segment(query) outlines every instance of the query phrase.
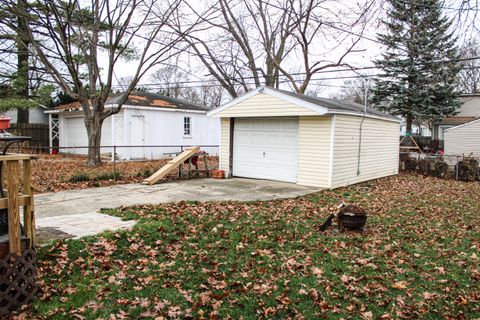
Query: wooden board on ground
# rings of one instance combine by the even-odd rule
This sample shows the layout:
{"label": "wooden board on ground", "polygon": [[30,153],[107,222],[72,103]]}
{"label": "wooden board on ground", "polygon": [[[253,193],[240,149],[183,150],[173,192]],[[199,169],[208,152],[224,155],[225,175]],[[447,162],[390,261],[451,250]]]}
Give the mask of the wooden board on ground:
{"label": "wooden board on ground", "polygon": [[171,160],[164,166],[152,175],[144,180],[143,183],[144,184],[152,185],[159,181],[169,173],[174,170],[185,161],[200,151],[200,147],[194,147],[185,150],[175,158]]}

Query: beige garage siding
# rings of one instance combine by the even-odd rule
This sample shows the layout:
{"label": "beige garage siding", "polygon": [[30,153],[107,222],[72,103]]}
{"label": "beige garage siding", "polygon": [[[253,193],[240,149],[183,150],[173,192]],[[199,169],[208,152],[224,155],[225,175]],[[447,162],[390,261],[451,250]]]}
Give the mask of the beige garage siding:
{"label": "beige garage siding", "polygon": [[298,174],[297,183],[303,185],[329,188],[329,162],[330,156],[331,116],[299,117],[299,130],[298,135],[299,139],[298,152]]}
{"label": "beige garage siding", "polygon": [[450,155],[468,155],[472,154],[475,156],[480,156],[480,120],[476,120],[471,122],[448,130],[444,132],[445,154]]}
{"label": "beige garage siding", "polygon": [[263,93],[260,93],[237,104],[219,113],[221,117],[264,117],[287,116],[317,115],[318,113],[278,98],[267,95]]}
{"label": "beige garage siding", "polygon": [[399,140],[399,123],[395,122],[366,118],[364,122],[363,127],[360,167],[360,174],[357,175],[359,132],[362,117],[357,117],[341,115],[336,115],[335,123],[335,127],[332,183],[331,188],[335,188],[352,184],[395,174],[398,174]]}
{"label": "beige garage siding", "polygon": [[230,175],[229,170],[229,163],[230,141],[230,118],[221,118],[221,134],[220,145],[219,168],[220,170],[224,170],[227,177]]}

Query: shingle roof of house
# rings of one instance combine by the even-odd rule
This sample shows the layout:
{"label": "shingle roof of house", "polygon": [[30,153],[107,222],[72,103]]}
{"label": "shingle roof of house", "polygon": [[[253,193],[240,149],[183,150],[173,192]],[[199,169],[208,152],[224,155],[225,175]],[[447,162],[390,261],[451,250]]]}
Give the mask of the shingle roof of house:
{"label": "shingle roof of house", "polygon": [[[364,111],[364,106],[360,104],[344,100],[331,99],[327,98],[311,96],[303,94],[300,94],[278,89],[273,89],[275,90],[291,96],[297,98],[298,98],[313,104],[328,108],[329,112],[333,113],[338,112],[347,112],[356,114],[363,115]],[[398,120],[399,118],[381,111],[367,107],[366,110],[367,115],[393,119]]]}
{"label": "shingle roof of house", "polygon": [[[124,105],[145,106],[163,108],[172,108],[188,110],[202,111],[206,111],[210,110],[208,107],[199,105],[178,99],[171,97],[166,96],[155,93],[143,92],[132,92],[129,96],[127,101]],[[118,94],[111,97],[107,102],[107,104],[117,104],[121,97],[121,94]]]}
{"label": "shingle roof of house", "polygon": [[[128,98],[124,105],[135,106],[142,106],[169,109],[191,110],[196,111],[207,111],[211,110],[207,107],[195,104],[178,99],[154,93],[142,92],[132,92]],[[56,109],[61,110],[67,110],[72,111],[81,109],[80,102],[73,102],[71,103],[65,104],[57,106]],[[113,105],[117,104],[121,98],[121,94],[116,94],[107,99],[106,105]]]}
{"label": "shingle roof of house", "polygon": [[479,117],[458,117],[455,116],[451,117],[447,117],[441,120],[442,121],[435,122],[435,125],[458,125],[473,121],[474,120],[479,119]]}
{"label": "shingle roof of house", "polygon": [[476,118],[472,120],[452,127],[446,129],[445,132],[458,129],[461,128],[469,126],[472,124],[476,123],[480,121],[480,118]]}

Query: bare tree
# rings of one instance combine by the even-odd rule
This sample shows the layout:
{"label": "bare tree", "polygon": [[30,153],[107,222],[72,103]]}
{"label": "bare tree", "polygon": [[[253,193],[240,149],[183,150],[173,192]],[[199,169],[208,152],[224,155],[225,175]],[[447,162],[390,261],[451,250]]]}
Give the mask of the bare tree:
{"label": "bare tree", "polygon": [[338,99],[349,101],[357,103],[363,105],[365,103],[366,91],[368,92],[372,84],[372,83],[366,80],[366,78],[357,78],[359,79],[348,80],[344,81],[341,89],[339,93],[334,97]]}
{"label": "bare tree", "polygon": [[[370,6],[365,4],[355,6],[355,10],[345,8],[336,1],[322,0],[219,0],[214,3],[208,3],[203,11],[190,6],[190,16],[177,16],[174,27],[176,31],[189,45],[193,54],[197,56],[208,71],[225,89],[233,97],[254,87],[264,85],[278,88],[283,83],[288,83],[296,92],[305,93],[315,74],[327,68],[348,65],[344,59],[354,51],[362,36],[362,32]],[[190,32],[185,33],[182,26],[192,24],[196,25]],[[358,33],[351,31],[355,27],[360,29]],[[324,58],[328,55],[336,58]]]}
{"label": "bare tree", "polygon": [[[41,62],[49,74],[65,93],[79,101],[85,117],[89,148],[87,164],[93,166],[101,164],[100,149],[102,124],[107,117],[119,112],[131,92],[149,69],[167,60],[176,52],[172,49],[180,39],[168,32],[167,27],[168,20],[177,10],[181,0],[171,0],[159,2],[151,0],[122,0],[115,2],[104,0],[83,1],[79,0],[58,1],[46,0],[28,3],[26,10],[20,11],[13,0],[9,0],[8,9],[13,12],[25,22],[26,29],[24,35],[30,44],[33,53]],[[111,92],[115,72],[123,59],[128,59],[137,66],[131,81],[118,104],[115,108],[106,108],[105,104]],[[17,27],[10,26],[21,32]]]}
{"label": "bare tree", "polygon": [[480,31],[480,21],[479,17],[480,7],[480,2],[477,0],[463,0],[459,1],[455,1],[448,5],[446,9],[451,10],[456,13],[457,17],[456,25],[456,29],[462,30],[462,34],[472,36],[470,35],[474,34],[478,35]]}
{"label": "bare tree", "polygon": [[480,93],[480,44],[477,40],[473,38],[464,44],[460,49],[460,57],[465,60],[462,63],[462,68],[459,73],[457,79],[459,88],[462,92],[467,94]]}
{"label": "bare tree", "polygon": [[156,86],[156,91],[164,95],[176,98],[181,98],[182,92],[182,87],[187,80],[188,77],[186,73],[182,71],[180,71],[178,67],[173,65],[168,65],[163,67],[156,70],[150,77],[152,81]]}
{"label": "bare tree", "polygon": [[217,83],[214,79],[209,79],[211,80],[207,80],[198,87],[184,87],[182,90],[182,99],[201,105],[205,106],[211,109],[218,107],[221,105],[225,89]]}
{"label": "bare tree", "polygon": [[[302,65],[299,72],[301,76],[297,77],[290,71],[282,65],[282,61],[278,61],[267,50],[267,54],[271,56],[274,63],[284,76],[288,79],[290,84],[296,92],[304,94],[314,75],[328,68],[343,66],[350,66],[344,59],[351,53],[357,51],[355,48],[362,38],[362,34],[365,26],[365,22],[369,11],[374,2],[360,6],[360,12],[349,11],[356,18],[351,22],[346,17],[342,17],[337,14],[332,15],[335,19],[331,21],[326,17],[325,8],[327,1],[323,0],[311,0],[303,1],[289,0],[289,9],[294,28],[292,34],[295,40],[294,49],[297,54]],[[343,46],[341,50],[335,54],[331,52],[330,56],[337,56],[333,59],[329,58],[323,58],[322,55],[317,53],[315,44],[320,39],[334,44],[333,48],[327,49],[333,51]],[[362,26],[360,33],[356,34],[346,30],[358,25]]]}
{"label": "bare tree", "polygon": [[195,83],[200,83],[199,80],[192,85],[188,85],[190,82],[189,72],[185,70],[181,70],[178,66],[171,64],[158,69],[152,74],[150,78],[155,86],[155,90],[160,94],[180,99],[189,102],[213,108],[217,107],[221,104],[224,88],[217,83],[214,79],[202,79],[201,84],[195,85]]}

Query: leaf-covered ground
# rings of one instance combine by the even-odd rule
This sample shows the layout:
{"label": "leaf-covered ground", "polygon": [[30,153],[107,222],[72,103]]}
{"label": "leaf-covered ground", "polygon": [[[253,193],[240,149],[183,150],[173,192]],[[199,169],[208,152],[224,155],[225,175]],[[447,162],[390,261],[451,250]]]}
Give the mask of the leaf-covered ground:
{"label": "leaf-covered ground", "polygon": [[[247,203],[229,202],[207,203],[182,203],[117,209],[108,212],[129,219],[140,219],[133,231],[111,233],[79,240],[56,243],[41,250],[39,266],[44,296],[25,310],[22,317],[51,319],[144,319],[183,318],[277,318],[320,319],[348,318],[473,319],[480,315],[480,213],[480,184],[448,181],[405,174],[351,187],[306,196],[297,199]],[[367,231],[362,234],[351,232],[340,234],[330,231],[322,233],[316,229],[341,200],[360,205],[368,211]]]}
{"label": "leaf-covered ground", "polygon": [[[115,172],[112,162],[106,161],[99,167],[95,168],[87,167],[85,163],[86,159],[84,156],[66,155],[38,155],[36,159],[32,161],[32,177],[35,187],[39,189],[38,192],[53,192],[65,190],[80,189],[129,183],[138,183],[159,169],[168,161],[167,159],[150,161],[118,161],[115,166]],[[217,158],[211,157],[209,161],[211,168],[217,168]],[[173,174],[166,177],[164,180],[170,180],[178,178]],[[203,160],[199,165],[201,170],[204,168]]]}

